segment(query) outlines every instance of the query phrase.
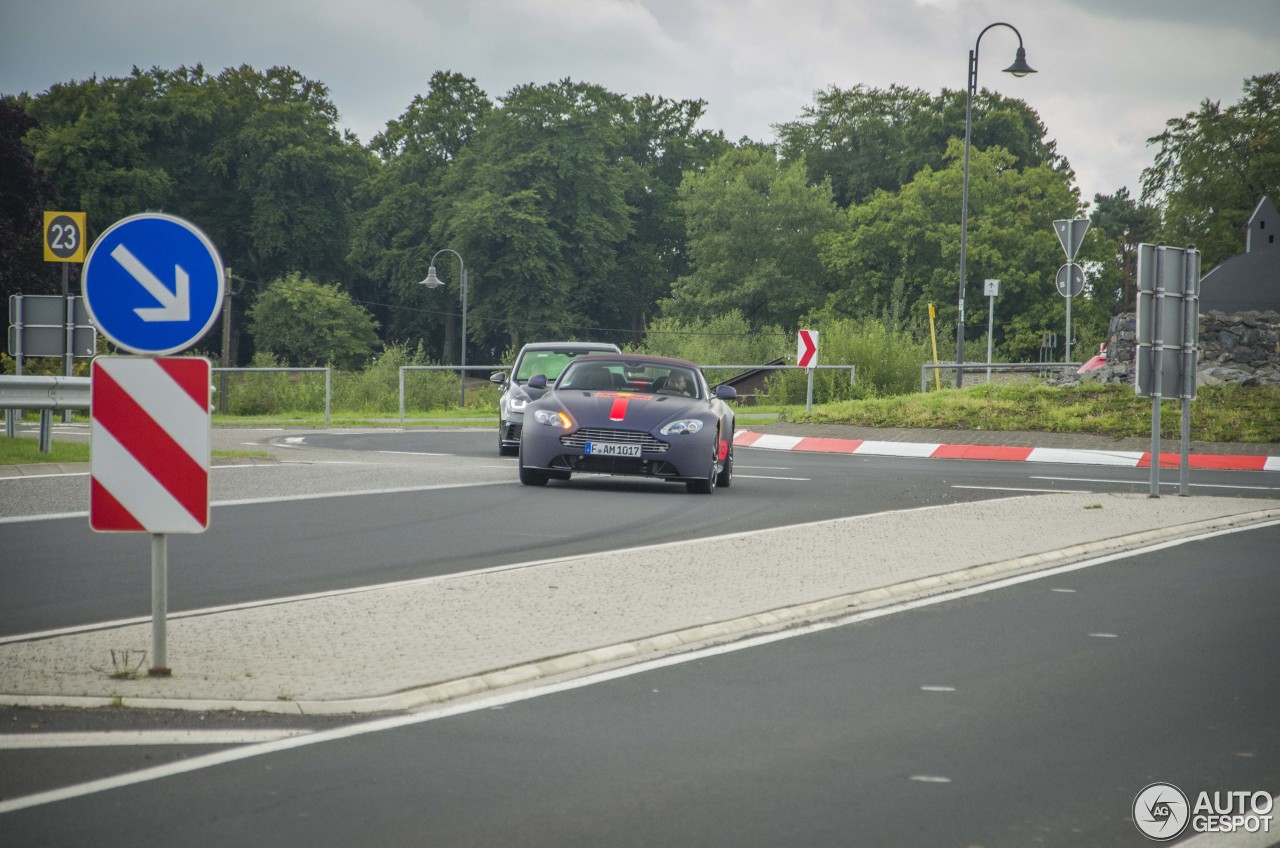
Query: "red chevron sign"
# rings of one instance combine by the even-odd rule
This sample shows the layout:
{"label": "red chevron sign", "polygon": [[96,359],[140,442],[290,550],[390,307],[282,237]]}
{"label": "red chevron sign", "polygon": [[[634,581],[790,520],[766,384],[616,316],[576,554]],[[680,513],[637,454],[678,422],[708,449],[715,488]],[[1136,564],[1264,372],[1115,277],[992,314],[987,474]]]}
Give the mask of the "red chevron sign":
{"label": "red chevron sign", "polygon": [[818,338],[819,332],[815,330],[798,330],[797,365],[807,368],[814,368],[817,364]]}
{"label": "red chevron sign", "polygon": [[91,370],[91,461],[90,526],[99,532],[199,533],[208,528],[209,515],[210,414],[209,405],[211,367],[208,359],[193,357],[97,357]]}

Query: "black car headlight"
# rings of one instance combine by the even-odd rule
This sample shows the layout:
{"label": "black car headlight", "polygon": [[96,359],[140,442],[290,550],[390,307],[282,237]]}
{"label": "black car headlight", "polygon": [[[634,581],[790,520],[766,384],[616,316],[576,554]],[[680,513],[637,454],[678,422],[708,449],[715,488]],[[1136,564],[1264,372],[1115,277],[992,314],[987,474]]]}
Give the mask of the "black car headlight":
{"label": "black car headlight", "polygon": [[665,436],[688,435],[698,433],[703,427],[703,421],[696,419],[681,419],[667,423],[659,430],[660,434]]}

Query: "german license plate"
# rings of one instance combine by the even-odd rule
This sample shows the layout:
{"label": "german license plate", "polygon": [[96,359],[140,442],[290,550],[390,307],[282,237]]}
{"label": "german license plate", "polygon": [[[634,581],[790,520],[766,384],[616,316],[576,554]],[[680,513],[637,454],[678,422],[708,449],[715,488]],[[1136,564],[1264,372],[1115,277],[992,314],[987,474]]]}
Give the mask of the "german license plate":
{"label": "german license plate", "polygon": [[586,454],[596,456],[635,457],[641,457],[641,446],[637,444],[628,444],[593,442],[587,442],[586,447]]}

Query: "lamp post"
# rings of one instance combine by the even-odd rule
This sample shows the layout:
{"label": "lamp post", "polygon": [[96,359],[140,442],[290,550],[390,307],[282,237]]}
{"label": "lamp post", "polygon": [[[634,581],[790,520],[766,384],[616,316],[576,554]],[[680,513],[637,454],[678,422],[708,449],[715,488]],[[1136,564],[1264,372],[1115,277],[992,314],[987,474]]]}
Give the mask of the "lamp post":
{"label": "lamp post", "polygon": [[452,249],[445,248],[436,252],[431,259],[427,277],[419,283],[430,288],[436,288],[445,284],[437,276],[434,261],[442,253],[450,253],[457,257],[460,267],[462,314],[460,380],[461,387],[460,404],[465,409],[466,344],[467,338],[467,272],[461,255]]}
{"label": "lamp post", "polygon": [[1007,27],[1017,35],[1019,44],[1013,64],[1003,71],[1018,77],[1037,72],[1027,64],[1022,39],[1019,31],[1009,23],[999,22],[989,25],[981,31],[968,57],[968,69],[964,148],[960,256],[960,274],[959,278],[956,365],[956,387],[960,388],[962,384],[964,349],[964,307],[967,266],[967,230],[970,154],[972,122],[972,105],[977,89],[978,58],[981,38],[989,30],[996,27]]}

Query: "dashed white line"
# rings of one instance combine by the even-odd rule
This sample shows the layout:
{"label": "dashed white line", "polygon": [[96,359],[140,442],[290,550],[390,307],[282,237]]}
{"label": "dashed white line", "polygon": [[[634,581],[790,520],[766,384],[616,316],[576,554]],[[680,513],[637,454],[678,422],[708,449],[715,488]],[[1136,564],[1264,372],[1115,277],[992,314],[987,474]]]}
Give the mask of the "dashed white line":
{"label": "dashed white line", "polygon": [[925,685],[920,687],[921,691],[929,692],[944,693],[957,692],[956,688],[951,686],[935,685]]}

